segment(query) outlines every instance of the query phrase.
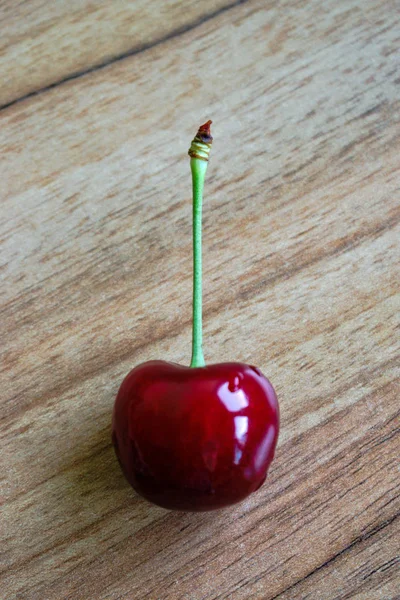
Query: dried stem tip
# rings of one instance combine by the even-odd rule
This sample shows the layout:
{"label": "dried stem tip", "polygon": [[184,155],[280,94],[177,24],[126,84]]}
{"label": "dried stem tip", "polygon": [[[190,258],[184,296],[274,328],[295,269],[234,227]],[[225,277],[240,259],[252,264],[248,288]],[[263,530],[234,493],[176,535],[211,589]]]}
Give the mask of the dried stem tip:
{"label": "dried stem tip", "polygon": [[203,160],[208,162],[208,159],[213,139],[211,135],[210,127],[213,121],[209,120],[204,124],[200,126],[198,131],[195,137],[192,142],[188,153],[191,158],[195,158]]}

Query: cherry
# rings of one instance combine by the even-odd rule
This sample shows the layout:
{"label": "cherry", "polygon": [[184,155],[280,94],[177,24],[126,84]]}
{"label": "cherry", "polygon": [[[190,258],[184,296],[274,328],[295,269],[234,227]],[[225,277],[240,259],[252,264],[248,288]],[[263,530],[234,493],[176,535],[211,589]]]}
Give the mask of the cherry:
{"label": "cherry", "polygon": [[221,508],[243,500],[262,485],[275,452],[279,428],[279,412],[277,399],[272,385],[257,368],[241,363],[230,362],[205,366],[202,346],[201,238],[202,193],[212,139],[209,121],[200,127],[191,145],[189,152],[193,183],[193,316],[192,355],[190,368],[163,361],[150,361],[137,366],[124,379],[116,398],[113,415],[113,444],[122,469],[128,481],[139,494],[154,503],[169,509],[200,511]]}
{"label": "cherry", "polygon": [[222,363],[199,368],[186,367],[162,361],[150,361],[136,367],[127,375],[118,392],[113,415],[113,440],[116,453],[126,478],[137,492],[155,504],[171,509],[202,511],[220,508],[240,501],[259,488],[265,480],[268,468],[273,458],[278,434],[278,406],[275,393],[269,381],[256,368],[240,363]]}

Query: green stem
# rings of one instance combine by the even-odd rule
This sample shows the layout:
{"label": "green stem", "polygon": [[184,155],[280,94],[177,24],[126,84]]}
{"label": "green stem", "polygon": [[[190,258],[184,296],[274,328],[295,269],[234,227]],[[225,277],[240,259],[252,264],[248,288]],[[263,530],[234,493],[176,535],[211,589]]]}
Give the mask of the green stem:
{"label": "green stem", "polygon": [[193,189],[193,298],[192,343],[192,355],[190,367],[204,367],[205,364],[202,347],[202,205],[204,182],[208,163],[208,159],[212,141],[210,130],[211,121],[209,121],[201,126],[192,142],[189,150]]}
{"label": "green stem", "polygon": [[193,307],[192,330],[192,350],[191,367],[203,367],[205,364],[202,347],[202,208],[203,192],[207,162],[198,158],[191,158],[191,167],[193,187]]}

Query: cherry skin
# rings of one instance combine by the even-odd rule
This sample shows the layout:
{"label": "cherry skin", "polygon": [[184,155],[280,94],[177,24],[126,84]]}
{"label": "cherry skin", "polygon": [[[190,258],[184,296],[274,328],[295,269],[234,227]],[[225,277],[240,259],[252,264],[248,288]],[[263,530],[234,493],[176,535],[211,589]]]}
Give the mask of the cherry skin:
{"label": "cherry skin", "polygon": [[279,411],[276,395],[270,382],[254,367],[241,363],[224,363],[192,368],[162,361],[150,361],[135,367],[127,376],[120,387],[115,403],[113,415],[113,444],[122,469],[128,481],[139,494],[153,503],[168,509],[192,511],[204,511],[221,508],[241,501],[261,486],[274,455],[279,429]]}

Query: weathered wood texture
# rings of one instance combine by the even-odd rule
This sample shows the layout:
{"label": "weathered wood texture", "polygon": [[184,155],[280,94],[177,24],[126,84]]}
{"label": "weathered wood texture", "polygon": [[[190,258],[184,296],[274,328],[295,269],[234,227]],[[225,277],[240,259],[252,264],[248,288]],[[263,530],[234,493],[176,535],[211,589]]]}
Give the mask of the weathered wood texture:
{"label": "weathered wood texture", "polygon": [[238,4],[238,0],[208,0],[207,4],[190,0],[186,1],[183,11],[181,0],[168,0],[156,3],[145,0],[126,1],[122,0],[95,0],[73,0],[53,2],[34,0],[16,3],[9,0],[3,0],[0,4],[0,70],[1,76],[0,107],[14,102],[20,98],[37,92],[93,69],[99,69],[111,62],[121,60],[165,41],[169,38],[193,29],[205,21]]}
{"label": "weathered wood texture", "polygon": [[[192,600],[241,599],[392,600],[399,597],[399,480],[398,476],[399,352],[400,111],[399,18],[396,2],[342,0],[281,2],[193,3],[145,3],[39,3],[2,2],[2,81],[12,78],[3,93],[0,115],[1,177],[1,339],[2,343],[1,454],[2,465],[1,598],[27,600]],[[215,142],[208,175],[204,216],[204,331],[206,361],[241,360],[259,365],[275,384],[281,403],[282,431],[278,451],[266,484],[244,504],[215,514],[179,514],[152,507],[133,494],[120,473],[110,444],[110,413],[120,380],[134,364],[155,357],[187,364],[190,353],[191,284],[190,181],[187,148],[199,122],[213,118]],[[93,69],[85,75],[57,84],[78,72]],[[56,84],[16,103],[20,96]],[[126,25],[129,36],[113,35]],[[111,59],[105,68],[92,68]]]}

